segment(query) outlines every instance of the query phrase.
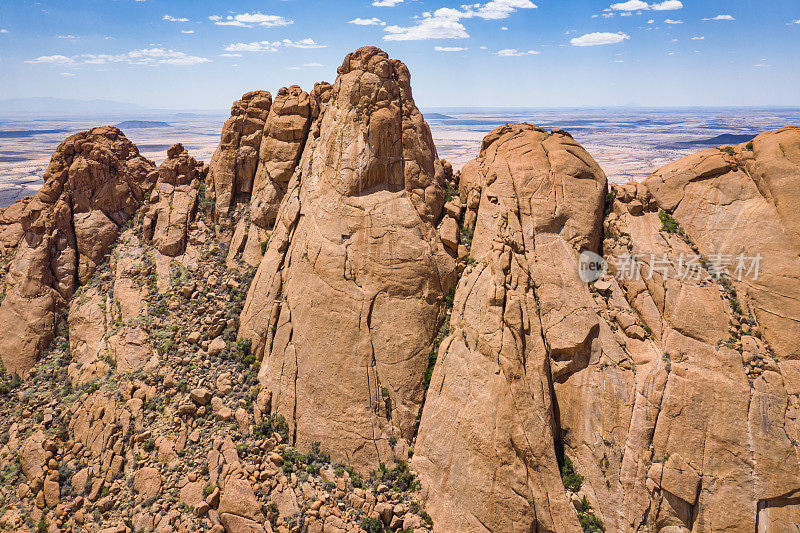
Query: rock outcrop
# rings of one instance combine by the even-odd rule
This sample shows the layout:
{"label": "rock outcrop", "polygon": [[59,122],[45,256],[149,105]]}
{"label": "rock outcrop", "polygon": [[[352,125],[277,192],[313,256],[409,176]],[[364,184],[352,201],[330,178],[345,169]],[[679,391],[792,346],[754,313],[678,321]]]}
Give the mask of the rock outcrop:
{"label": "rock outcrop", "polygon": [[414,424],[423,400],[423,379],[431,346],[441,320],[444,297],[454,282],[454,266],[433,227],[443,205],[443,176],[428,127],[413,101],[407,67],[378,49],[367,47],[346,56],[327,104],[312,126],[299,166],[288,185],[268,247],[249,292],[241,318],[239,338],[252,340],[253,350],[261,365],[259,378],[272,395],[272,414],[286,417],[294,444],[302,448],[323,440],[334,458],[366,470],[396,454],[401,459],[414,435]]}
{"label": "rock outcrop", "polygon": [[150,206],[143,224],[144,235],[153,241],[153,245],[164,255],[175,256],[183,254],[186,247],[188,231],[197,207],[200,184],[204,180],[206,171],[203,163],[197,161],[187,153],[182,144],[178,143],[170,148],[167,153],[167,158],[158,168],[158,179],[150,196]]}
{"label": "rock outcrop", "polygon": [[521,532],[728,533],[795,531],[800,519],[800,230],[800,128],[789,127],[760,135],[747,144],[707,150],[667,165],[644,181],[609,188],[601,168],[567,132],[525,124],[500,126],[487,135],[477,158],[458,172],[437,157],[429,129],[413,101],[407,67],[376,48],[366,47],[346,56],[334,86],[320,82],[308,93],[297,87],[248,93],[233,108],[210,169],[175,144],[158,170],[116,128],[104,127],[71,136],[57,148],[40,192],[0,211],[0,530],[208,532]]}
{"label": "rock outcrop", "polygon": [[481,195],[470,253],[474,263],[466,269],[456,291],[449,336],[442,342],[425,404],[413,460],[427,496],[428,508],[439,531],[580,531],[576,515],[563,491],[554,443],[559,436],[554,414],[550,364],[556,358],[552,374],[586,364],[579,356],[599,330],[588,289],[577,277],[577,255],[584,250],[597,250],[607,178],[589,155],[564,132],[547,133],[534,125],[500,126],[486,137],[478,160],[463,170],[460,181]]}
{"label": "rock outcrop", "polygon": [[102,127],[71,136],[58,147],[44,176],[45,184],[35,197],[23,200],[3,210],[3,218],[9,220],[3,232],[6,248],[18,239],[4,282],[5,297],[0,306],[0,352],[4,366],[11,373],[24,373],[32,366],[53,337],[59,313],[78,286],[87,282],[103,259],[109,246],[117,236],[119,229],[136,211],[155,181],[155,164],[139,155],[138,149],[116,127]]}
{"label": "rock outcrop", "polygon": [[[761,135],[749,144],[702,152],[662,168],[644,183],[617,187],[602,214],[603,177],[589,157],[562,132],[544,133],[531,126],[500,127],[485,138],[480,158],[464,167],[460,179],[462,197],[481,195],[477,211],[462,224],[476,223],[470,254],[473,260],[458,285],[450,329],[440,348],[415,447],[413,466],[419,472],[436,531],[507,531],[522,523],[524,530],[576,531],[576,516],[585,530],[602,522],[607,531],[769,531],[797,520],[799,476],[795,344],[785,341],[796,333],[797,262],[796,225],[785,213],[797,196],[800,129],[788,128]],[[599,236],[610,273],[588,285],[578,278],[579,251],[598,251]],[[752,257],[760,257],[761,273],[754,277]],[[746,257],[745,271],[736,271],[739,256]],[[570,498],[578,512],[563,507]],[[553,463],[561,464],[561,480]]]}
{"label": "rock outcrop", "polygon": [[265,123],[272,104],[271,94],[266,91],[253,91],[243,95],[241,100],[234,102],[231,109],[231,116],[224,124],[221,136],[221,141],[211,160],[209,172],[210,180],[209,195],[215,202],[215,214],[217,218],[229,224],[228,217],[238,198],[249,199],[259,161],[259,152]]}

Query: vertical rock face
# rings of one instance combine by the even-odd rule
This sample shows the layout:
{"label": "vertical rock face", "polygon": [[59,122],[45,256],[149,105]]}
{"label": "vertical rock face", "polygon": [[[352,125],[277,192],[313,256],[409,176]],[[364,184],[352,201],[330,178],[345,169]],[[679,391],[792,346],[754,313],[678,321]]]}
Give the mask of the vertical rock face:
{"label": "vertical rock face", "polygon": [[[756,321],[763,327],[766,339],[777,354],[792,360],[800,360],[800,265],[797,260],[800,249],[800,220],[797,215],[800,204],[800,127],[790,127],[760,135],[747,145],[707,150],[672,163],[653,174],[645,183],[660,207],[671,213],[696,243],[700,253],[731,273],[740,296],[748,303]],[[751,257],[760,253],[762,257],[757,278],[741,270],[740,256]],[[738,280],[739,273],[745,274],[742,281]],[[751,260],[743,266],[750,267]]]}
{"label": "vertical rock face", "polygon": [[6,233],[20,238],[4,281],[5,296],[0,307],[0,350],[4,366],[11,372],[23,373],[29,369],[52,338],[57,313],[72,295],[78,285],[86,282],[102,260],[108,247],[118,234],[118,227],[127,221],[136,210],[155,180],[155,167],[152,162],[140,156],[138,150],[116,127],[101,127],[71,136],[58,147],[44,176],[45,184],[36,196],[4,210],[4,218],[12,214],[15,220],[7,226]]}
{"label": "vertical rock face", "polygon": [[255,178],[250,208],[250,220],[264,228],[272,226],[281,200],[286,191],[290,179],[299,160],[307,136],[311,118],[311,108],[309,95],[296,85],[278,91],[266,122],[259,154],[259,163]]}
{"label": "vertical rock face", "polygon": [[181,255],[185,249],[189,225],[193,218],[197,205],[200,180],[204,178],[204,165],[189,155],[181,143],[172,146],[167,153],[167,158],[158,169],[158,178],[150,198],[151,205],[146,214],[143,226],[144,234],[162,254],[172,256]]}
{"label": "vertical rock face", "polygon": [[252,339],[254,352],[261,361],[260,380],[272,392],[272,412],[287,419],[294,444],[302,449],[317,441],[324,442],[334,457],[363,469],[391,457],[390,437],[401,458],[414,434],[414,424],[423,400],[423,380],[429,352],[442,316],[443,297],[454,282],[454,265],[439,240],[434,225],[443,204],[441,169],[427,125],[412,100],[407,67],[378,49],[367,46],[346,57],[329,98],[311,129],[299,166],[288,185],[269,244],[249,292],[241,318],[239,337]]}
{"label": "vertical rock face", "polygon": [[[222,204],[216,211],[223,230],[234,223],[233,233],[223,231],[219,234],[225,239],[231,239],[228,257],[228,266],[235,267],[239,259],[253,267],[258,266],[280,205],[292,176],[297,167],[307,139],[311,123],[318,118],[321,108],[329,101],[332,85],[322,81],[308,94],[296,85],[278,90],[274,103],[268,102],[269,94],[263,91],[250,93],[234,104],[232,110],[233,117],[226,123],[221,143],[211,164],[212,192]],[[262,129],[238,140],[240,148],[236,148],[236,134],[244,128],[257,129],[260,125]],[[238,183],[243,185],[236,185],[231,196],[223,191],[230,188],[227,183]],[[234,212],[230,209],[237,204],[244,207]],[[256,147],[255,160],[252,155],[251,145]],[[239,118],[243,109],[247,118]],[[236,202],[226,200],[232,197]]]}
{"label": "vertical rock face", "polygon": [[427,496],[428,509],[439,531],[581,531],[561,482],[554,443],[557,437],[550,377],[550,355],[559,354],[553,373],[581,363],[576,356],[598,331],[597,317],[591,311],[591,296],[577,276],[576,259],[579,251],[597,246],[607,179],[592,158],[563,131],[550,134],[533,125],[501,126],[487,136],[478,159],[462,171],[462,184],[481,195],[470,255],[476,262],[465,271],[456,292],[449,335],[442,344],[426,400],[413,460]]}
{"label": "vertical rock face", "polygon": [[[655,456],[665,458],[661,466],[654,462],[647,474],[655,482],[654,502],[660,495],[661,507],[650,506],[654,523],[676,523],[687,530],[771,531],[769,524],[795,523],[800,487],[798,408],[798,357],[800,274],[797,208],[800,197],[800,128],[787,128],[760,135],[750,143],[702,152],[670,164],[652,175],[628,205],[640,200],[671,214],[680,229],[669,238],[681,241],[703,259],[704,268],[712,273],[718,298],[704,297],[697,291],[676,293],[668,281],[663,288],[650,283],[657,309],[664,308],[662,323],[648,321],[670,360],[663,391],[644,392],[651,400],[658,394],[660,408],[654,412],[652,444]],[[759,272],[752,271],[754,257],[760,257]],[[656,217],[651,212],[635,218]]]}
{"label": "vertical rock face", "polygon": [[[761,135],[747,145],[703,152],[660,169],[646,183],[620,186],[602,214],[604,179],[592,159],[562,132],[544,133],[532,126],[506,126],[486,137],[480,157],[463,168],[460,184],[464,198],[481,197],[473,217],[475,229],[468,266],[456,292],[449,336],[442,343],[424,408],[414,458],[437,531],[571,531],[597,516],[609,531],[766,531],[796,521],[800,490],[796,343],[786,342],[796,334],[797,228],[788,212],[798,196],[799,129],[789,128]],[[578,251],[596,250],[601,236],[610,273],[589,286],[578,278]],[[567,506],[555,460],[560,451],[583,479],[563,478],[575,503],[584,498],[593,508]],[[738,256],[761,257],[759,277],[736,275]]]}
{"label": "vertical rock face", "polygon": [[212,158],[209,170],[215,204],[215,213],[218,218],[226,220],[236,199],[240,194],[249,197],[259,160],[259,152],[265,123],[272,104],[272,97],[268,91],[253,91],[243,95],[241,100],[234,102],[231,109],[231,117],[224,123],[220,144]]}

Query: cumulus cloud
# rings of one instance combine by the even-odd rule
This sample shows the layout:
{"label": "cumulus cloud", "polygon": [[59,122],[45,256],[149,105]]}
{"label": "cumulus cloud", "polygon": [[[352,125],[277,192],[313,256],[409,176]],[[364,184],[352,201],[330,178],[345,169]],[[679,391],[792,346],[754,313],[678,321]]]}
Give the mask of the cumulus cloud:
{"label": "cumulus cloud", "polygon": [[683,8],[682,2],[678,0],[667,0],[650,4],[642,0],[629,0],[627,1],[613,4],[610,6],[610,10],[626,12],[652,10],[660,11],[675,10]]}
{"label": "cumulus cloud", "polygon": [[[798,19],[794,21],[789,24],[800,25],[800,19]],[[4,30],[3,29],[0,33],[4,33],[6,31]]]}
{"label": "cumulus cloud", "polygon": [[240,27],[251,28],[255,25],[266,27],[277,27],[288,26],[295,21],[276,15],[264,14],[259,11],[254,13],[245,13],[233,15],[229,15],[224,18],[218,15],[213,15],[208,18],[216,25],[223,26],[236,26]]}
{"label": "cumulus cloud", "polygon": [[382,7],[393,7],[403,2],[403,0],[374,0],[372,3],[373,6]]}
{"label": "cumulus cloud", "polygon": [[667,24],[673,24],[671,25],[679,24],[683,24],[683,21],[681,20],[675,20],[668,18],[663,21]]}
{"label": "cumulus cloud", "polygon": [[573,46],[582,47],[615,44],[631,38],[628,34],[621,32],[614,33],[606,32],[594,32],[571,39],[570,42]]}
{"label": "cumulus cloud", "polygon": [[323,48],[327,45],[321,45],[310,38],[306,38],[298,41],[294,41],[287,39],[280,41],[258,41],[247,43],[232,43],[225,47],[225,52],[277,52],[280,47],[310,49]]}
{"label": "cumulus cloud", "polygon": [[60,73],[60,76],[65,77],[73,77],[77,74],[69,72],[68,72],[64,72]]}
{"label": "cumulus cloud", "polygon": [[189,55],[183,52],[156,47],[135,50],[121,54],[82,54],[69,57],[62,55],[42,56],[26,61],[26,63],[39,64],[52,64],[63,65],[124,63],[132,65],[147,65],[151,66],[170,65],[186,66],[210,62],[209,58]]}
{"label": "cumulus cloud", "polygon": [[4,34],[9,33],[7,29],[3,28],[1,29],[0,30],[0,34]]}
{"label": "cumulus cloud", "polygon": [[77,40],[77,38],[76,36],[71,34],[66,34],[68,35],[61,35],[57,36],[58,39],[71,40]]}
{"label": "cumulus cloud", "polygon": [[450,47],[436,46],[435,45],[434,50],[438,52],[453,52],[466,51],[467,49],[468,48],[462,47],[456,47],[454,46]]}
{"label": "cumulus cloud", "polygon": [[181,30],[181,33],[186,34],[192,34],[196,32],[193,30]]}
{"label": "cumulus cloud", "polygon": [[611,4],[610,9],[617,11],[627,11],[646,10],[650,7],[648,3],[641,0],[628,0],[628,1],[619,3]]}
{"label": "cumulus cloud", "polygon": [[502,57],[512,57],[528,55],[538,55],[540,52],[533,50],[523,51],[519,51],[516,49],[501,49],[495,54]]}
{"label": "cumulus cloud", "polygon": [[704,40],[705,38],[705,36],[694,36],[690,39],[694,41]]}
{"label": "cumulus cloud", "polygon": [[459,9],[444,7],[431,12],[423,12],[421,18],[415,25],[403,27],[395,25],[387,26],[384,30],[389,34],[384,36],[384,40],[395,41],[435,39],[453,39],[468,38],[469,35],[460,20],[474,18],[481,18],[485,20],[498,20],[507,18],[513,13],[520,9],[534,9],[538,7],[529,0],[493,0],[484,4],[477,3],[464,5]]}
{"label": "cumulus cloud", "polygon": [[655,3],[650,5],[651,9],[659,11],[673,10],[677,10],[683,8],[682,2],[678,0],[667,0],[659,3]]}
{"label": "cumulus cloud", "polygon": [[223,53],[219,55],[222,57],[243,57],[242,54],[238,53]]}
{"label": "cumulus cloud", "polygon": [[722,14],[714,17],[708,18],[704,18],[701,20],[706,21],[734,21],[735,19],[734,17],[728,14]]}
{"label": "cumulus cloud", "polygon": [[178,18],[165,14],[162,18],[163,21],[176,22],[189,22],[189,18]]}
{"label": "cumulus cloud", "polygon": [[465,27],[458,21],[458,17],[454,17],[449,13],[444,12],[456,11],[449,8],[441,8],[432,15],[428,13],[424,14],[422,20],[413,26],[403,27],[394,25],[388,26],[384,29],[389,34],[384,36],[384,40],[393,41],[424,40],[429,39],[460,39],[469,37]]}
{"label": "cumulus cloud", "polygon": [[387,23],[377,18],[364,19],[360,18],[355,18],[355,19],[348,21],[348,23],[358,25],[364,26],[375,25],[385,26]]}

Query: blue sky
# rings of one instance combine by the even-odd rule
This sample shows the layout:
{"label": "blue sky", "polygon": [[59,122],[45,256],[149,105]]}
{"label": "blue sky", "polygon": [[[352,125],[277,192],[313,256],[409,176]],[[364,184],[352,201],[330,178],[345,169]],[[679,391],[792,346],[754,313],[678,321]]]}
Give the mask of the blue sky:
{"label": "blue sky", "polygon": [[645,1],[497,0],[466,5],[458,2],[418,0],[261,0],[257,1],[155,0],[4,0],[0,5],[0,98],[39,96],[88,99],[103,98],[169,109],[223,109],[246,90],[270,89],[296,83],[309,90],[317,80],[332,81],[345,53],[365,44],[377,45],[410,66],[416,102],[422,106],[574,107],[636,104],[654,106],[800,105],[800,0]]}

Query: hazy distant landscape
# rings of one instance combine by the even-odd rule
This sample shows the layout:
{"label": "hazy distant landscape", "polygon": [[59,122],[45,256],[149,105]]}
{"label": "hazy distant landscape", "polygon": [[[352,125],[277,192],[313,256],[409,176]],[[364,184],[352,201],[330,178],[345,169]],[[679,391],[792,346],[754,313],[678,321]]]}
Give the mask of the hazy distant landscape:
{"label": "hazy distant landscape", "polygon": [[[423,110],[432,131],[439,155],[451,162],[456,170],[478,154],[482,138],[497,125],[505,123],[530,122],[547,129],[562,128],[570,132],[597,160],[611,181],[618,183],[642,179],[664,164],[707,147],[745,142],[759,133],[784,126],[800,124],[800,109],[796,108],[685,108],[527,109],[429,108]],[[108,102],[95,104],[95,114],[90,113],[90,107],[65,101],[54,103],[65,110],[63,116],[53,115],[53,103],[16,104],[0,103],[0,206],[7,205],[22,197],[36,192],[53,151],[68,135],[100,125],[118,125],[139,148],[142,154],[159,164],[166,156],[166,148],[179,141],[199,160],[209,161],[217,145],[227,111],[186,113],[152,110]]]}

